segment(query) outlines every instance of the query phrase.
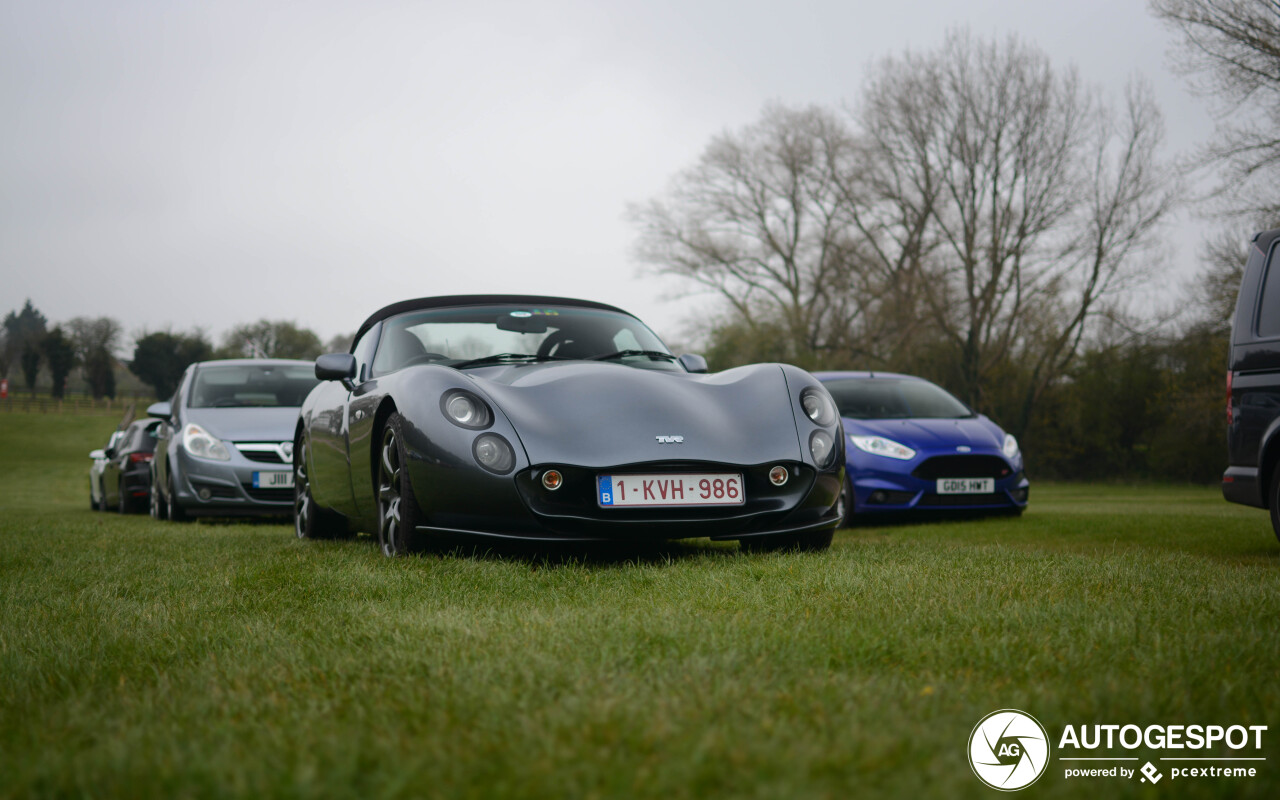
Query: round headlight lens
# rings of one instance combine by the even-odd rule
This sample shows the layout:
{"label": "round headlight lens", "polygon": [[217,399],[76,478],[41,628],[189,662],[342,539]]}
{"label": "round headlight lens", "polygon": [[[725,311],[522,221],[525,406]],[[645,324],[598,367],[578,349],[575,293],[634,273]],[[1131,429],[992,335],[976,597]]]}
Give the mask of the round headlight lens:
{"label": "round headlight lens", "polygon": [[801,396],[801,405],[806,415],[815,423],[821,425],[830,425],[835,420],[835,414],[830,401],[825,394],[811,388],[804,391]]}
{"label": "round headlight lens", "polygon": [[825,467],[834,449],[834,441],[831,435],[825,431],[817,430],[811,435],[809,443],[811,454],[817,467]]}
{"label": "round headlight lens", "polygon": [[510,444],[501,436],[491,433],[487,433],[476,438],[473,449],[474,456],[479,464],[486,469],[501,474],[509,472],[515,466],[515,454]]}
{"label": "round headlight lens", "polygon": [[487,427],[491,424],[492,418],[487,405],[477,397],[464,391],[454,391],[446,394],[442,399],[441,406],[443,412],[453,423],[465,428],[480,429]]}
{"label": "round headlight lens", "polygon": [[1012,459],[1018,455],[1020,449],[1016,438],[1010,434],[1006,434],[1003,444],[1002,451],[1006,458]]}

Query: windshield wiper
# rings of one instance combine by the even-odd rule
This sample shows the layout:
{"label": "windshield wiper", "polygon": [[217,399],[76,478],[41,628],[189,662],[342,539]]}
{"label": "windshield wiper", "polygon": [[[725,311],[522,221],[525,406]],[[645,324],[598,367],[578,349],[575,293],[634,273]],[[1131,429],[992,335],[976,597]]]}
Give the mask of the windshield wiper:
{"label": "windshield wiper", "polygon": [[541,356],[534,354],[508,353],[499,353],[460,362],[449,366],[459,369],[490,364],[538,362],[552,360],[569,360],[563,357],[551,355]]}
{"label": "windshield wiper", "polygon": [[591,357],[590,360],[612,360],[625,357],[636,356],[646,356],[652,358],[662,358],[671,361],[677,361],[678,357],[670,353],[659,351],[636,349],[627,349],[605,354]]}

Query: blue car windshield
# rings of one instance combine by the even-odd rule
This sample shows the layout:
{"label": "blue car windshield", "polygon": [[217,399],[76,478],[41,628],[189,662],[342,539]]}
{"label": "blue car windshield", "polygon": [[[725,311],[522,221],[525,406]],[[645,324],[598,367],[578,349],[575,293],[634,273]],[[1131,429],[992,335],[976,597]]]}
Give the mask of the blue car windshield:
{"label": "blue car windshield", "polygon": [[410,312],[389,318],[384,324],[373,364],[374,374],[383,375],[412,365],[432,363],[464,369],[475,366],[555,360],[606,360],[646,369],[683,372],[684,368],[655,334],[635,317],[607,310],[568,306],[536,307],[521,304],[448,307]]}
{"label": "blue car windshield", "polygon": [[835,400],[841,416],[856,419],[957,419],[975,416],[967,406],[940,387],[923,380],[907,380],[887,378],[849,378],[825,381],[824,385]]}

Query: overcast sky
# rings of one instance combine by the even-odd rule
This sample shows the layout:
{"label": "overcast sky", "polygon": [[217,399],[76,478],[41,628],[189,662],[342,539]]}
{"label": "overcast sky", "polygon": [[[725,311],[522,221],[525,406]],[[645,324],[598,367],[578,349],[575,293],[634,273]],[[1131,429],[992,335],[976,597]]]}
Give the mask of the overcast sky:
{"label": "overcast sky", "polygon": [[[936,46],[950,27],[965,26],[982,36],[1016,33],[1117,98],[1130,74],[1147,75],[1167,118],[1169,153],[1188,150],[1212,132],[1208,109],[1168,67],[1173,35],[1149,15],[1142,0],[814,1],[475,2],[100,0],[0,0],[0,314],[19,307],[27,296],[54,323],[80,315],[114,315],[128,332],[200,326],[215,337],[234,324],[263,318],[295,320],[327,337],[354,330],[371,311],[396,300],[433,294],[507,292],[570,295],[613,303],[644,317],[668,339],[682,339],[684,320],[710,305],[708,298],[671,300],[687,286],[640,273],[631,253],[636,233],[623,217],[627,203],[650,200],[718,134],[754,122],[767,102],[845,104],[856,99],[868,64],[885,55]],[[1192,273],[1200,227],[1193,212],[1176,219],[1170,274]]]}

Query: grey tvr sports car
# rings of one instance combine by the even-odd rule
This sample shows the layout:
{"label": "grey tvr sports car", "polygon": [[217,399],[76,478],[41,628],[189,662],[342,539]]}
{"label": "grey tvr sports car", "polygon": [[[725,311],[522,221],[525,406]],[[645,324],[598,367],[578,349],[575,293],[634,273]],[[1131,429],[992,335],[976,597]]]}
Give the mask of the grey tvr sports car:
{"label": "grey tvr sports car", "polygon": [[397,303],[375,312],[359,328],[350,353],[320,356],[314,368],[320,383],[304,401],[294,440],[295,529],[300,538],[325,538],[362,530],[377,534],[384,555],[393,556],[421,550],[437,536],[468,535],[540,540],[615,541],[689,538],[737,539],[746,550],[825,549],[842,517],[843,447],[839,416],[825,387],[808,373],[787,364],[757,364],[709,375],[700,356],[675,356],[638,318],[606,304],[555,297],[481,295],[425,298]]}

